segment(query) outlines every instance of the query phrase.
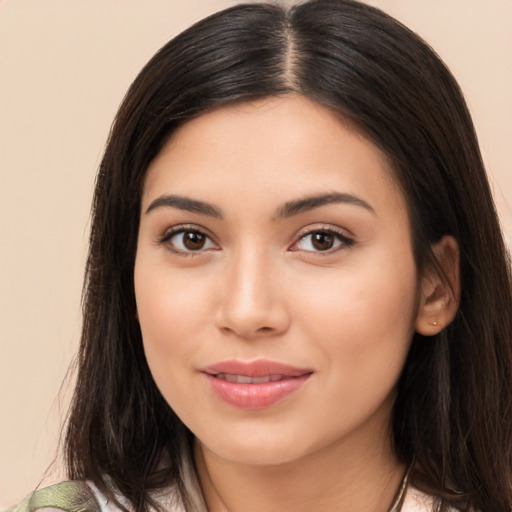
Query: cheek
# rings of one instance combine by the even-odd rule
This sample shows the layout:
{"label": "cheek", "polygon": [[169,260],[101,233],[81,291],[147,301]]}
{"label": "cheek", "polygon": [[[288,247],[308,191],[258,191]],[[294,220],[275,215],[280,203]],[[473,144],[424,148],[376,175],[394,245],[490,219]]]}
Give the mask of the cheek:
{"label": "cheek", "polygon": [[[417,276],[415,264],[411,255],[407,253],[399,260],[394,253],[379,252],[376,256],[362,265],[356,264],[343,268],[331,269],[311,286],[312,279],[304,279],[302,285],[303,293],[295,296],[302,297],[299,314],[304,320],[310,339],[316,339],[323,352],[332,356],[331,364],[343,364],[348,374],[354,375],[358,379],[363,374],[371,378],[372,371],[380,374],[385,369],[392,369],[391,374],[399,373],[413,335],[417,306]],[[307,288],[311,292],[305,294]]]}
{"label": "cheek", "polygon": [[[310,342],[314,342],[315,350],[312,355],[315,363],[321,370],[318,374],[319,383],[317,395],[313,397],[312,408],[317,404],[320,409],[318,414],[319,424],[327,421],[335,437],[341,430],[361,424],[382,407],[390,413],[394,388],[402,370],[414,331],[414,322],[416,307],[416,270],[412,259],[402,260],[402,265],[388,267],[378,264],[364,264],[364,271],[358,271],[355,267],[333,270],[324,282],[317,282],[310,301],[301,300],[303,327]],[[321,390],[330,390],[328,394],[322,394]]]}
{"label": "cheek", "polygon": [[200,347],[194,340],[201,339],[200,332],[202,328],[201,319],[206,318],[207,302],[207,291],[203,289],[203,294],[199,293],[198,284],[203,282],[200,276],[196,276],[197,280],[169,268],[160,261],[154,261],[141,250],[137,257],[134,276],[138,318],[141,329],[144,348],[148,364],[156,384],[168,401],[175,399],[173,391],[180,388],[175,384],[186,371],[190,371],[190,367]]}
{"label": "cheek", "polygon": [[166,346],[174,344],[166,342],[174,338],[181,339],[184,332],[192,331],[198,324],[209,304],[209,280],[204,275],[205,271],[200,268],[184,272],[170,267],[165,260],[165,256],[156,257],[149,251],[140,250],[137,255],[134,278],[138,317],[145,337],[153,343],[160,341]]}
{"label": "cheek", "polygon": [[189,377],[193,374],[192,360],[194,361],[199,348],[193,341],[193,331],[198,328],[197,318],[201,318],[201,313],[198,309],[197,293],[191,288],[165,278],[170,273],[162,272],[158,277],[154,271],[146,269],[142,272],[135,272],[135,285],[138,313],[145,355],[152,376],[157,387],[166,401],[180,417],[185,418],[193,414],[194,402],[189,396],[194,396],[194,380]]}

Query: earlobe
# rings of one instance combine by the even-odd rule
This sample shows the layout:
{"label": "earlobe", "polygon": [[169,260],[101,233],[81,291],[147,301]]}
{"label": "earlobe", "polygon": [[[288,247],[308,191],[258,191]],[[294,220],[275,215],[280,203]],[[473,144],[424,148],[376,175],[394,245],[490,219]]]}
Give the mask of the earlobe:
{"label": "earlobe", "polygon": [[420,284],[420,297],[416,322],[416,332],[426,336],[432,336],[443,330],[454,318],[458,309],[460,298],[459,253],[459,247],[454,237],[446,235],[436,243],[432,245],[432,252],[435,258],[435,263],[423,271]]}

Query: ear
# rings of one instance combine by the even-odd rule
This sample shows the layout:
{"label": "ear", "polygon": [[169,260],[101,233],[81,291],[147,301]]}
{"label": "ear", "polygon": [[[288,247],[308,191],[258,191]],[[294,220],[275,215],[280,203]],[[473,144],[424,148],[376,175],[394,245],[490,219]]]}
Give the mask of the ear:
{"label": "ear", "polygon": [[416,320],[416,331],[421,334],[427,336],[435,335],[445,328],[454,318],[458,309],[460,298],[459,255],[459,248],[457,242],[452,236],[446,235],[431,247],[436,262],[424,270],[420,278],[420,294],[418,312]]}

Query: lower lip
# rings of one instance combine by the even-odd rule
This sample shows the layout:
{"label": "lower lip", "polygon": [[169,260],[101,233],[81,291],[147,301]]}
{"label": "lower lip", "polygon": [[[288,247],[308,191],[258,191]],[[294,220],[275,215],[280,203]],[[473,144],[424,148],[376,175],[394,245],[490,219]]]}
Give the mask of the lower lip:
{"label": "lower lip", "polygon": [[247,384],[234,383],[206,374],[206,376],[212,389],[222,400],[235,407],[254,410],[269,407],[279,402],[299,389],[307,381],[311,374],[306,374],[301,376],[285,378],[279,381],[265,383]]}

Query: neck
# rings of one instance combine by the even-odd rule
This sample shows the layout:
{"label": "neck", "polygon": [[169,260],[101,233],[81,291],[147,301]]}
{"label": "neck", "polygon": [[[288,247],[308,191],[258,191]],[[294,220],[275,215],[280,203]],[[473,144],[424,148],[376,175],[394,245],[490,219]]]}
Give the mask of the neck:
{"label": "neck", "polygon": [[196,448],[196,463],[199,479],[209,512],[281,512],[288,509],[297,512],[309,512],[316,509],[325,512],[358,512],[362,510],[376,512],[388,512],[405,473],[405,467],[393,455],[388,435],[383,434],[383,438],[365,442],[362,446],[354,439],[342,441],[325,447],[294,461],[276,465],[254,465],[226,460],[213,453],[197,441]]}

